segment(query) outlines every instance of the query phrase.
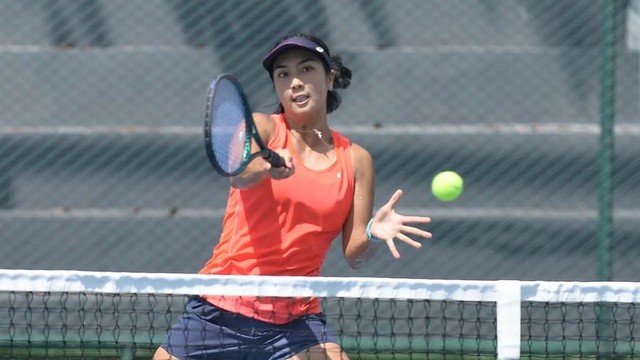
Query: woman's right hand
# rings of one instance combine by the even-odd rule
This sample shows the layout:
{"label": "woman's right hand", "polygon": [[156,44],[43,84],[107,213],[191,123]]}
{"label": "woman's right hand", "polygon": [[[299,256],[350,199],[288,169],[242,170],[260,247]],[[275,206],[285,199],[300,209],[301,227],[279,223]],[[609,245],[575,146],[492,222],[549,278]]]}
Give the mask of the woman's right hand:
{"label": "woman's right hand", "polygon": [[277,180],[285,179],[291,176],[295,173],[295,161],[288,149],[274,149],[273,151],[283,158],[285,165],[281,167],[274,167],[269,163],[265,161],[265,168],[264,168],[272,179]]}

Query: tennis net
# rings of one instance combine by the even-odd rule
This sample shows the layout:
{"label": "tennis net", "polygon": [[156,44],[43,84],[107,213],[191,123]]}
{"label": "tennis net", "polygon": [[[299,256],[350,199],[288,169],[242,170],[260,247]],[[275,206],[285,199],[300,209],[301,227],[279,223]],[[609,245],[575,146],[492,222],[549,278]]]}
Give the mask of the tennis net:
{"label": "tennis net", "polygon": [[351,359],[480,359],[640,357],[640,349],[635,349],[638,336],[636,307],[640,302],[640,283],[606,282],[482,281],[336,277],[209,276],[205,275],[28,270],[0,270],[0,359],[148,359],[184,310],[189,295],[202,294],[235,297],[314,297],[319,299],[328,322]]}

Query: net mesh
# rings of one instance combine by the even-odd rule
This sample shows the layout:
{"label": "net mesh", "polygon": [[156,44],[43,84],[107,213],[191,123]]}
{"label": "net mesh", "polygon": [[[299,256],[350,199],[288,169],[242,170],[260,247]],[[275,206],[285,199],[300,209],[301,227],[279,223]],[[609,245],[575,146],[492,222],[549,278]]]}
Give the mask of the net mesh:
{"label": "net mesh", "polygon": [[185,309],[185,304],[193,295],[205,292],[228,296],[319,297],[328,324],[351,359],[443,359],[474,358],[478,359],[547,358],[600,358],[604,355],[634,358],[640,355],[636,347],[636,307],[640,300],[640,283],[587,283],[424,280],[381,278],[320,278],[225,276],[125,273],[93,273],[15,270],[0,272],[0,327],[7,330],[0,333],[0,359],[136,359],[149,358]]}
{"label": "net mesh", "polygon": [[[148,357],[164,339],[172,325],[183,311],[188,296],[119,294],[45,293],[10,293],[3,301],[2,308],[7,310],[9,334],[2,342],[2,358],[13,359],[19,355],[44,353],[47,357],[74,358],[74,354],[84,355],[121,356],[122,351],[129,351],[139,357]],[[458,354],[494,356],[495,352],[495,304],[416,300],[380,299],[350,299],[324,298],[321,302],[329,325],[339,337],[344,348],[351,357],[378,355],[385,359],[392,355],[411,355],[418,359],[429,354]]]}
{"label": "net mesh", "polygon": [[[263,57],[280,36],[299,31],[318,34],[354,73],[350,87],[338,90],[344,102],[330,117],[331,126],[371,152],[376,165],[376,207],[383,206],[397,188],[405,190],[401,211],[432,215],[430,250],[403,254],[403,262],[383,257],[354,274],[360,276],[545,280],[598,280],[598,201],[601,104],[615,97],[614,232],[609,257],[615,280],[640,281],[637,242],[640,225],[640,146],[640,0],[481,0],[244,0],[240,1],[202,0],[0,0],[0,242],[8,256],[2,259],[1,268],[193,273],[209,258],[225,207],[228,181],[217,176],[205,158],[202,131],[207,87],[212,79],[225,72],[238,77],[255,112],[271,113],[278,105],[272,83],[262,64]],[[455,170],[465,178],[465,192],[454,203],[440,203],[427,188],[432,177],[442,170]],[[602,87],[603,51],[616,49],[615,92]],[[323,275],[352,274],[338,245],[326,258]],[[603,22],[611,14],[603,9],[604,2],[615,6],[615,44],[606,45]],[[189,246],[175,239],[190,239]]]}

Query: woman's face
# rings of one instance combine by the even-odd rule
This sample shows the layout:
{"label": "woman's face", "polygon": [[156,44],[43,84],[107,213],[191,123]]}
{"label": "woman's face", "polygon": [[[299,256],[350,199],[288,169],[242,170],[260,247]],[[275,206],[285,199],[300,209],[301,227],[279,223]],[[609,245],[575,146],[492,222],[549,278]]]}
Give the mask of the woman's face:
{"label": "woman's face", "polygon": [[334,72],[327,73],[320,59],[314,54],[306,50],[296,49],[285,52],[277,58],[274,63],[273,78],[274,86],[279,100],[287,115],[301,115],[326,114],[327,91],[332,87]]}

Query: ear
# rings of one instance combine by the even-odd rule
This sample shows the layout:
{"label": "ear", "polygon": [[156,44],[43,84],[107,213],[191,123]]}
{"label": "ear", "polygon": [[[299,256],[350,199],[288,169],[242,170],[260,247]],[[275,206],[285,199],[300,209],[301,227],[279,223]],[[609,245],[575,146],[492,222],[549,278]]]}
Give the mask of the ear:
{"label": "ear", "polygon": [[327,75],[327,82],[328,90],[333,90],[333,85],[336,74],[335,70],[332,69]]}

